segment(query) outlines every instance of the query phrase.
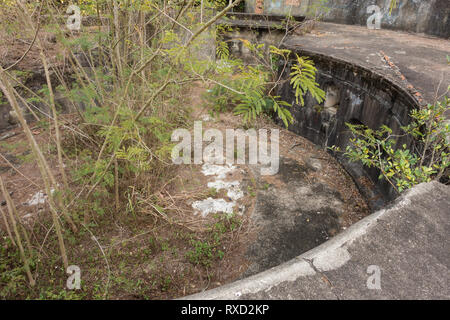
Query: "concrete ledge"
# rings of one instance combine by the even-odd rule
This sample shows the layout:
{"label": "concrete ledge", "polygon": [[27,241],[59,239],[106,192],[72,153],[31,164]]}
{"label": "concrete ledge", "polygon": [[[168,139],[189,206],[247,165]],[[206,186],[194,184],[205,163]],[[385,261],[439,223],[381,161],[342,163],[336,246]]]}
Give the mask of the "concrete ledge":
{"label": "concrete ledge", "polygon": [[[288,262],[251,277],[205,292],[183,298],[199,300],[218,299],[396,299],[450,299],[448,280],[450,265],[450,240],[448,236],[450,232],[449,214],[450,200],[450,187],[436,182],[416,186],[398,198],[392,206],[377,212],[359,222],[329,241]],[[367,282],[371,274],[367,274],[368,266],[376,265],[380,271],[380,290],[368,289]]]}
{"label": "concrete ledge", "polygon": [[[367,8],[371,5],[376,5],[380,7],[382,16],[381,24],[383,28],[419,33],[424,33],[445,38],[450,38],[450,6],[448,0],[405,0],[397,1],[398,5],[390,15],[389,10],[391,0],[328,0],[323,5],[328,9],[324,10],[324,20],[330,22],[352,25],[366,25],[368,19],[371,14],[367,12]],[[317,3],[313,0],[294,0],[287,2],[279,0],[263,0],[263,14],[269,14],[284,15],[289,14],[297,16],[311,15],[311,9]],[[255,12],[255,0],[246,0],[246,12]]]}
{"label": "concrete ledge", "polygon": [[[435,99],[446,92],[447,86],[450,82],[450,70],[448,66],[446,56],[450,51],[450,44],[448,40],[388,30],[369,30],[365,27],[327,23],[317,23],[314,31],[303,36],[291,36],[286,39],[285,45],[298,51],[305,51],[305,54],[315,53],[323,56],[341,60],[376,72],[413,94],[420,92],[425,103],[433,103]],[[385,60],[385,56],[389,58],[389,62]],[[390,61],[395,65],[389,65]],[[412,84],[412,88],[407,87]]]}
{"label": "concrete ledge", "polygon": [[[287,38],[285,46],[301,56],[307,56],[314,60],[317,68],[317,81],[322,89],[330,93],[331,100],[320,105],[311,97],[307,95],[304,108],[294,104],[292,111],[295,121],[289,129],[321,146],[338,146],[344,151],[351,136],[345,123],[361,123],[372,129],[377,129],[383,124],[393,129],[394,133],[399,135],[396,148],[406,144],[411,150],[415,141],[407,136],[400,136],[404,133],[401,128],[410,122],[410,111],[427,103],[434,103],[435,99],[445,93],[450,82],[450,69],[444,54],[450,51],[450,43],[445,40],[385,30],[372,31],[364,27],[319,23],[314,31],[304,36],[292,36]],[[351,162],[340,154],[336,154],[337,159],[354,179],[372,209],[377,210],[396,197],[398,193],[384,180],[378,180],[379,171],[373,168],[364,167],[360,164]],[[278,95],[288,102],[295,102],[294,91],[288,82],[279,87]],[[285,69],[284,80],[289,76],[289,70]],[[371,186],[367,187],[366,180],[371,182]],[[450,109],[445,116],[450,116]]]}

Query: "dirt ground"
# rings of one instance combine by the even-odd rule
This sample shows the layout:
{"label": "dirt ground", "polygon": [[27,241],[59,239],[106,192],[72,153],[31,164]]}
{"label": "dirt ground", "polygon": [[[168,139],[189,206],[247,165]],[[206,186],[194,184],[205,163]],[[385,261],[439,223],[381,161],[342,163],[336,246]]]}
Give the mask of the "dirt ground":
{"label": "dirt ground", "polygon": [[[16,249],[8,242],[4,223],[0,218],[0,274],[0,298],[19,299],[166,299],[180,297],[216,287],[233,281],[245,275],[252,263],[249,257],[250,246],[258,240],[259,228],[252,217],[257,200],[267,184],[277,187],[277,178],[266,177],[259,181],[248,165],[237,165],[234,173],[226,179],[240,182],[244,195],[238,202],[243,211],[230,217],[222,214],[199,215],[192,207],[193,202],[209,198],[227,198],[223,190],[212,190],[206,185],[212,180],[201,173],[201,165],[172,166],[168,181],[159,181],[150,196],[144,196],[132,188],[120,191],[121,207],[116,210],[111,204],[112,190],[104,190],[103,194],[95,194],[89,201],[76,197],[83,187],[75,172],[83,165],[83,160],[77,157],[67,160],[65,171],[72,180],[74,193],[67,205],[75,221],[82,226],[76,235],[65,227],[65,238],[70,264],[79,266],[82,271],[82,290],[72,291],[66,290],[67,273],[61,267],[61,260],[41,176],[21,127],[14,126],[0,135],[0,174],[17,210],[20,222],[28,230],[34,254],[33,275],[37,282],[35,287],[28,286]],[[256,129],[280,129],[280,156],[294,160],[303,167],[310,156],[322,160],[323,170],[308,173],[306,180],[320,182],[339,192],[346,206],[342,225],[349,226],[370,212],[350,178],[334,159],[308,141],[276,125],[269,118],[261,118],[254,124]],[[213,128],[223,131],[229,128],[246,129],[239,117],[227,112],[214,116],[205,97],[208,88],[201,83],[196,83],[185,104],[191,108],[193,120],[209,119],[203,122],[204,129]],[[51,125],[44,121],[30,124],[34,136],[48,161],[56,180],[61,181],[56,154],[54,130]],[[19,71],[18,76],[27,77],[27,86],[38,88],[44,81],[38,47],[34,46],[14,68]],[[11,39],[4,35],[0,39],[0,63],[5,69],[20,60],[32,42],[33,38]],[[50,65],[64,61],[63,51],[55,45],[55,39],[41,31],[41,37]],[[61,127],[65,150],[70,155],[70,146],[77,141],[67,128]],[[64,115],[61,120],[69,124],[74,118],[70,115]],[[4,196],[0,195],[1,208],[7,213]],[[91,219],[88,224],[81,224],[88,213]],[[24,70],[31,72],[32,76],[20,74]],[[153,179],[150,173],[142,179]]]}
{"label": "dirt ground", "polygon": [[[61,298],[90,299],[100,298],[119,299],[161,299],[174,298],[213,288],[235,280],[244,275],[250,264],[247,256],[250,245],[257,240],[259,230],[252,221],[254,205],[263,186],[259,185],[248,166],[241,164],[232,179],[243,181],[245,212],[230,219],[220,215],[210,215],[205,218],[195,212],[191,202],[201,199],[225,196],[220,191],[213,194],[207,186],[208,178],[201,174],[201,165],[174,166],[174,175],[154,193],[166,218],[161,219],[149,203],[146,211],[133,212],[131,205],[121,208],[122,214],[109,210],[110,206],[105,203],[103,212],[101,199],[97,212],[89,226],[78,235],[67,232],[69,260],[82,268],[84,289],[79,292],[71,292],[63,289],[67,277],[60,267],[55,239],[52,232],[47,203],[32,205],[28,203],[39,192],[43,190],[39,172],[30,154],[30,150],[20,128],[15,128],[16,135],[0,142],[0,173],[13,200],[23,224],[27,226],[41,246],[34,248],[40,254],[35,273],[39,286],[30,289],[22,279],[23,288],[19,288],[10,298]],[[324,183],[340,193],[347,208],[344,215],[344,226],[350,225],[368,214],[368,210],[351,179],[333,158],[310,142],[274,124],[268,119],[260,119],[255,128],[276,128],[280,130],[280,156],[295,160],[300,165],[304,165],[307,158],[313,156],[322,160],[323,170],[308,173],[307,179]],[[209,114],[206,101],[202,97],[207,90],[199,84],[190,95],[193,119],[211,118],[203,123],[204,129],[215,128],[223,131],[227,128],[243,128],[241,119],[231,113],[225,113],[215,118]],[[55,145],[50,137],[51,127],[38,124],[32,127],[35,137],[44,150],[58,180]],[[130,194],[129,190],[121,190],[121,196],[139,201],[139,196]],[[267,176],[263,182],[277,186],[276,179]],[[7,253],[11,249],[3,244],[3,250]],[[7,237],[3,227],[2,238]],[[70,175],[70,166],[66,169]]]}

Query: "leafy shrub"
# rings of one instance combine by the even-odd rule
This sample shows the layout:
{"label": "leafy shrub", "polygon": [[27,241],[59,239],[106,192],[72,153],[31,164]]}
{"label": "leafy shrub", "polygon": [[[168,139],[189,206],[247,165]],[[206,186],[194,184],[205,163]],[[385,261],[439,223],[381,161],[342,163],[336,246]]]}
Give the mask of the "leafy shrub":
{"label": "leafy shrub", "polygon": [[[450,107],[450,99],[446,96],[443,101],[428,105],[421,109],[411,111],[410,116],[412,120],[408,126],[401,127],[405,134],[415,139],[416,143],[409,150],[405,143],[400,148],[396,148],[398,135],[394,135],[392,129],[384,125],[379,130],[373,130],[362,125],[347,124],[355,138],[350,140],[351,145],[346,148],[345,154],[352,162],[361,161],[365,166],[378,168],[381,172],[379,179],[385,178],[399,193],[417,184],[443,178],[449,166],[449,141],[450,131],[449,124],[445,117],[445,113]],[[445,178],[449,179],[448,174]]]}
{"label": "leafy shrub", "polygon": [[[248,48],[257,61],[257,65],[245,65],[242,61],[230,58],[228,50],[222,49],[224,42],[219,42],[219,63],[226,65],[230,68],[223,68],[218,74],[226,79],[221,82],[227,86],[217,85],[212,90],[215,111],[224,110],[230,105],[234,105],[234,114],[243,116],[243,123],[250,123],[262,114],[275,115],[279,117],[287,128],[294,120],[289,109],[293,105],[280,99],[281,97],[273,95],[272,92],[280,81],[278,71],[279,65],[287,66],[291,53],[289,49],[280,49],[274,46],[269,46],[269,53],[265,54],[265,44],[253,44],[247,40],[241,39],[242,43]],[[320,104],[324,100],[325,92],[319,88],[318,84],[315,80],[317,71],[312,60],[296,55],[296,60],[291,69],[291,83],[294,89],[297,103],[304,105],[304,96],[309,92]]]}

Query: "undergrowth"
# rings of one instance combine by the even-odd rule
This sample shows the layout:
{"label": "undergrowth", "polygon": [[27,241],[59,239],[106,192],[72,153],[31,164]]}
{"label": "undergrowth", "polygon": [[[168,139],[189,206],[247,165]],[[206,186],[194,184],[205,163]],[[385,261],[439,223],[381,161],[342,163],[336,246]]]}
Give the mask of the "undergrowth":
{"label": "undergrowth", "polygon": [[[8,103],[24,134],[29,150],[19,158],[21,164],[33,164],[33,181],[47,197],[45,206],[36,212],[36,223],[28,225],[17,211],[24,209],[9,196],[13,183],[0,178],[0,183],[6,206],[1,208],[0,283],[0,298],[61,299],[149,298],[165,298],[202,290],[189,283],[200,274],[209,274],[197,282],[222,279],[211,269],[223,262],[244,222],[238,217],[218,218],[212,226],[200,226],[187,223],[186,214],[179,204],[186,198],[173,198],[170,192],[177,175],[170,158],[173,145],[170,139],[173,129],[189,126],[190,112],[186,96],[199,82],[213,86],[210,92],[217,112],[233,109],[249,125],[261,114],[277,115],[287,127],[292,121],[291,104],[272,93],[279,82],[279,68],[292,68],[291,81],[301,106],[304,94],[312,94],[320,103],[325,95],[315,81],[315,67],[311,60],[274,47],[268,48],[242,40],[259,62],[253,66],[231,57],[227,46],[215,36],[214,25],[226,12],[239,5],[240,1],[187,1],[162,5],[157,1],[80,1],[82,13],[100,17],[99,25],[71,32],[64,26],[66,5],[61,1],[46,0],[38,2],[10,1],[1,3],[0,23],[2,36],[12,43],[18,39],[30,46],[12,65],[0,65],[0,101]],[[31,58],[39,61],[45,81],[38,89],[25,86],[31,74],[17,67],[22,61]],[[68,265],[78,265],[82,271],[81,290],[69,291],[66,287]],[[203,53],[212,45],[217,44],[217,58]],[[59,49],[54,56],[47,50],[50,45]],[[5,145],[12,153],[17,147]]]}

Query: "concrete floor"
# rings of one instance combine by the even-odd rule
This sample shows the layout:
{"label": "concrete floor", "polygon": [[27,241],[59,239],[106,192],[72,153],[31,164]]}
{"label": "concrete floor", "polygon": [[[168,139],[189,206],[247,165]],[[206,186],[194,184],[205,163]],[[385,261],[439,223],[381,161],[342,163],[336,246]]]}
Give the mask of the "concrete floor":
{"label": "concrete floor", "polygon": [[[367,217],[323,244],[280,265],[237,282],[186,298],[191,299],[400,299],[450,299],[450,287],[448,282],[450,273],[450,187],[436,182],[416,186],[397,199],[394,204]],[[383,30],[369,30],[365,27],[320,23],[313,32],[304,36],[290,36],[285,45],[298,51],[317,53],[335,57],[370,69],[395,82],[415,96],[420,103],[430,103],[446,92],[450,82],[450,67],[445,56],[450,55],[450,41],[421,35]],[[276,254],[269,250],[265,259],[277,261]]]}
{"label": "concrete floor", "polygon": [[[344,25],[328,23],[319,23],[313,32],[301,36],[293,35],[287,38],[285,42],[286,46],[302,50],[325,54],[363,66],[375,71],[401,85],[411,93],[419,98],[417,91],[423,96],[424,102],[432,102],[446,91],[450,83],[450,68],[447,63],[446,55],[450,55],[450,40],[428,36],[387,30],[370,30],[365,27],[350,25]],[[393,66],[386,62],[384,56],[388,57]],[[405,77],[404,81],[401,75]]]}

